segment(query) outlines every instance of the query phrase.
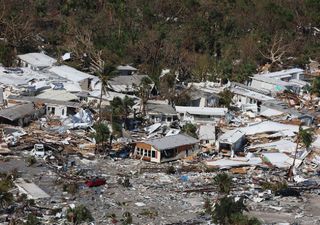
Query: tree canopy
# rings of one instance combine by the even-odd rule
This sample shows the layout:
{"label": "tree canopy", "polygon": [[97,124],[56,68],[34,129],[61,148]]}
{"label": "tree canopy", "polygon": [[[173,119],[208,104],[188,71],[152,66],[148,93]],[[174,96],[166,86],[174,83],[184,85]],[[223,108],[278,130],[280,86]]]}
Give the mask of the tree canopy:
{"label": "tree canopy", "polygon": [[80,69],[85,69],[88,65],[88,60],[93,60],[98,52],[102,58],[122,63],[132,63],[139,68],[142,73],[148,74],[157,82],[162,69],[167,68],[179,72],[179,80],[195,80],[200,81],[205,79],[214,80],[218,77],[225,77],[237,81],[243,81],[258,68],[269,62],[272,70],[278,67],[304,66],[310,58],[314,60],[320,60],[319,52],[320,48],[319,29],[320,18],[319,14],[320,2],[316,0],[281,1],[275,0],[221,0],[217,1],[205,0],[178,0],[174,1],[158,0],[134,0],[130,1],[100,0],[93,1],[87,0],[37,0],[33,1],[21,0],[3,1],[0,8],[0,28],[2,35],[0,50],[0,60],[8,65],[12,62],[12,55],[19,53],[26,53],[32,51],[38,51],[40,46],[52,56],[57,56],[59,52],[73,52],[73,57],[71,63]]}

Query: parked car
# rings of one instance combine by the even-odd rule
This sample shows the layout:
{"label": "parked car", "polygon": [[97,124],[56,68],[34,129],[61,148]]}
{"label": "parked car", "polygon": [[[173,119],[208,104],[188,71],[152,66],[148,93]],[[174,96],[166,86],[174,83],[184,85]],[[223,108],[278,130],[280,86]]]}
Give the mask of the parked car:
{"label": "parked car", "polygon": [[90,187],[94,187],[101,186],[106,184],[106,180],[105,179],[96,177],[97,178],[94,178],[85,182],[86,186]]}
{"label": "parked car", "polygon": [[32,155],[36,156],[37,157],[44,157],[46,153],[45,154],[45,149],[43,144],[35,144],[33,149],[32,150]]}

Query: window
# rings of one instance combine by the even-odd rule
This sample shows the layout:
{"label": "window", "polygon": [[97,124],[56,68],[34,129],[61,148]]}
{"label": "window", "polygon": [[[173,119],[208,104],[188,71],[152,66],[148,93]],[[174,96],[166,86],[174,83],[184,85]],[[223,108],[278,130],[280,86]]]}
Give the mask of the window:
{"label": "window", "polygon": [[65,113],[65,109],[62,109],[62,115],[66,114]]}
{"label": "window", "polygon": [[136,150],[136,154],[140,155],[140,148],[137,148]]}
{"label": "window", "polygon": [[151,156],[152,158],[156,158],[156,152],[155,151],[151,151]]}
{"label": "window", "polygon": [[147,150],[144,149],[144,156],[148,156],[148,154]]}
{"label": "window", "polygon": [[151,151],[147,151],[147,156],[150,157],[151,157]]}

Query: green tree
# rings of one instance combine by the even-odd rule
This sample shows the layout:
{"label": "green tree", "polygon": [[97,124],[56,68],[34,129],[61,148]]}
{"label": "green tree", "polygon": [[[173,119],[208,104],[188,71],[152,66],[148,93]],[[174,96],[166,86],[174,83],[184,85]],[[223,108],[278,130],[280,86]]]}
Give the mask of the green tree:
{"label": "green tree", "polygon": [[296,146],[293,163],[290,167],[288,171],[288,179],[292,179],[293,175],[293,168],[294,168],[297,156],[298,148],[299,144],[303,143],[302,144],[306,147],[307,151],[308,149],[311,145],[313,140],[313,134],[311,129],[302,129],[302,125],[299,126],[299,131],[297,137]]}
{"label": "green tree", "polygon": [[316,77],[313,81],[312,83],[311,92],[313,94],[314,94],[319,97],[320,95],[320,77]]}
{"label": "green tree", "polygon": [[190,123],[188,123],[184,125],[181,130],[182,130],[182,132],[192,137],[197,138],[198,138],[197,134],[196,131],[197,133],[197,128],[194,124]]}
{"label": "green tree", "polygon": [[98,150],[105,150],[106,144],[108,142],[110,134],[110,132],[107,124],[101,122],[97,122],[99,123],[94,124],[93,129],[94,127],[95,131],[92,135],[96,142],[98,147]]}
{"label": "green tree", "polygon": [[94,220],[92,216],[90,211],[83,205],[79,205],[74,208],[75,209],[69,208],[67,212],[67,217],[68,221],[72,222],[74,224],[80,224],[83,222],[91,222]]}
{"label": "green tree", "polygon": [[2,179],[0,182],[0,205],[1,209],[3,209],[7,207],[12,203],[14,199],[12,193],[9,192],[9,191],[12,186],[12,181],[7,179]]}
{"label": "green tree", "polygon": [[231,190],[232,184],[232,178],[226,173],[218,173],[214,178],[214,184],[217,186],[219,193],[224,194],[229,194]]}
{"label": "green tree", "polygon": [[248,210],[244,203],[242,198],[236,201],[233,197],[226,197],[226,196],[222,198],[215,204],[214,210],[212,212],[212,221],[217,224],[226,225],[260,225],[261,223],[258,219],[254,217],[250,217],[244,214],[243,215],[244,211],[248,211]]}
{"label": "green tree", "polygon": [[102,117],[102,104],[103,94],[106,94],[108,90],[108,83],[109,79],[117,74],[117,71],[115,66],[110,64],[110,65],[108,64],[103,67],[102,71],[98,71],[98,75],[100,79],[101,85],[100,95],[99,102],[99,107],[98,105],[99,113],[99,118],[101,121]]}
{"label": "green tree", "polygon": [[224,196],[226,197],[221,198],[215,205],[212,215],[212,218],[213,222],[224,225],[229,225],[233,224],[232,221],[232,217],[236,214],[241,214],[245,211],[247,211],[247,209],[243,201],[243,199],[239,199],[237,202],[233,197],[228,197]]}
{"label": "green tree", "polygon": [[27,219],[26,223],[24,224],[27,225],[40,225],[41,223],[40,221],[36,216],[31,213],[29,213]]}
{"label": "green tree", "polygon": [[140,83],[138,87],[138,96],[139,96],[141,100],[140,101],[140,112],[143,114],[141,115],[146,115],[146,105],[150,97],[150,93],[152,89],[152,85],[153,83],[151,79],[147,77],[143,77],[145,78],[142,78]]}
{"label": "green tree", "polygon": [[219,96],[220,96],[219,103],[221,106],[229,108],[232,102],[233,95],[231,91],[229,90],[225,90],[221,92],[220,91]]}

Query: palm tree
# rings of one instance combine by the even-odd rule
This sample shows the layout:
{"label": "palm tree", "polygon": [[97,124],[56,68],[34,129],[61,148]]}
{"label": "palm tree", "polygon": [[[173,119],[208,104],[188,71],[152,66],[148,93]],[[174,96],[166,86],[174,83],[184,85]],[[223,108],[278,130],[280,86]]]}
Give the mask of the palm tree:
{"label": "palm tree", "polygon": [[288,179],[291,179],[293,175],[293,168],[294,168],[297,156],[298,147],[301,142],[306,148],[306,150],[308,150],[312,143],[313,137],[312,130],[310,129],[302,129],[302,125],[300,125],[299,128],[299,132],[297,136],[297,143],[296,145],[294,158],[293,163],[290,167],[288,173]]}
{"label": "palm tree", "polygon": [[216,186],[217,184],[218,190],[219,192],[223,194],[229,194],[231,190],[232,182],[232,178],[226,173],[218,173],[214,178],[214,182]]}
{"label": "palm tree", "polygon": [[113,65],[107,65],[101,70],[103,71],[98,71],[98,75],[100,79],[101,85],[101,89],[99,103],[98,110],[99,108],[99,120],[101,120],[102,116],[102,108],[101,110],[102,104],[102,96],[107,93],[108,82],[110,78],[116,75],[117,71],[115,66]]}
{"label": "palm tree", "polygon": [[141,79],[140,84],[138,88],[138,94],[141,100],[140,106],[140,110],[144,116],[146,113],[146,105],[148,100],[149,100],[151,88],[152,88],[151,85],[153,83],[151,79],[149,77],[145,77]]}

